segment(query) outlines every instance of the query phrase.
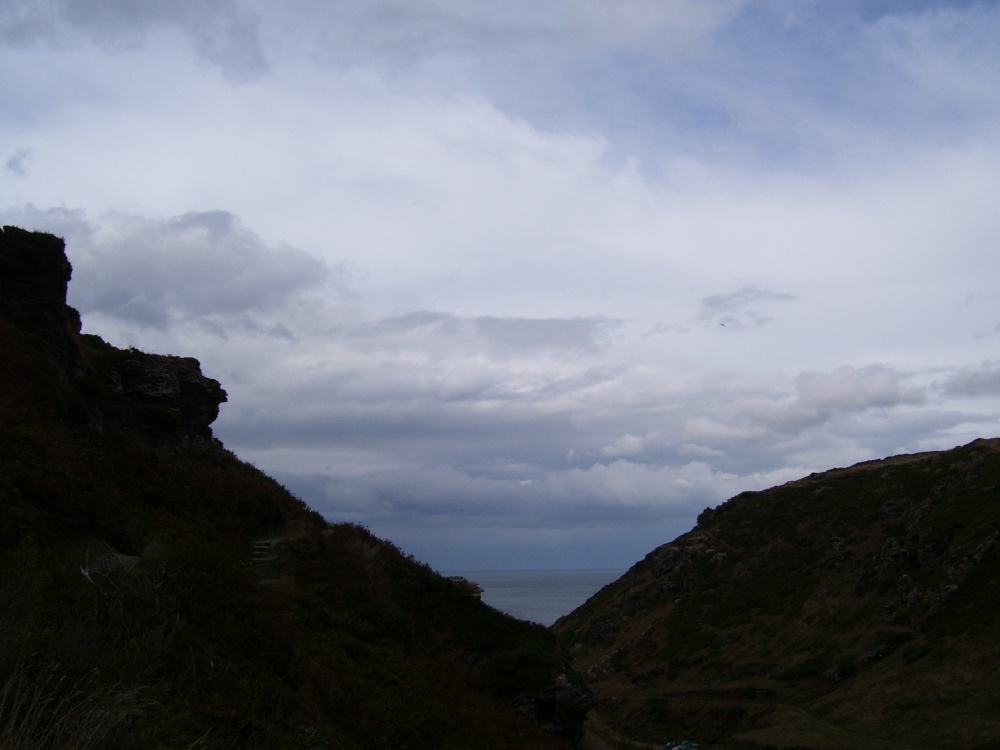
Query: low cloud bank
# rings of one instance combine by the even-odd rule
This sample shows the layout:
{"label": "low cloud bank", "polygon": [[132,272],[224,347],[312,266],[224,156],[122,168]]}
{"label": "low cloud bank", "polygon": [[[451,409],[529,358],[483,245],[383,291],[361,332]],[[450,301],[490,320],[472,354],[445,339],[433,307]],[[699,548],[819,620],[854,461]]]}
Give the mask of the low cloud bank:
{"label": "low cloud bank", "polygon": [[[625,323],[604,318],[556,319],[507,318],[418,309],[388,313],[362,304],[346,276],[327,262],[287,245],[267,243],[231,215],[220,212],[154,219],[114,214],[92,220],[79,211],[27,211],[4,219],[46,225],[66,235],[75,272],[70,301],[81,309],[87,330],[96,329],[116,343],[199,356],[207,373],[224,381],[231,396],[216,429],[231,449],[274,474],[330,519],[356,521],[426,551],[433,563],[461,567],[470,534],[538,541],[523,563],[554,564],[552,549],[577,558],[599,531],[618,540],[599,557],[618,567],[639,555],[653,528],[666,537],[688,529],[697,513],[745,489],[761,489],[816,471],[894,452],[959,442],[991,419],[968,409],[968,397],[996,397],[996,367],[989,364],[926,373],[875,364],[796,373],[679,370],[641,361],[618,335]],[[725,300],[787,302],[783,296],[740,289]]]}

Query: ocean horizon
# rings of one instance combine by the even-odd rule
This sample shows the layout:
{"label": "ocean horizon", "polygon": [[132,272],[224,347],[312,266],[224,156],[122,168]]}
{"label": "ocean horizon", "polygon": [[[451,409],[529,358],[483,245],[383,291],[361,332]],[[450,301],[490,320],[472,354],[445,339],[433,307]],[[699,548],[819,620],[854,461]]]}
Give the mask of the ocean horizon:
{"label": "ocean horizon", "polygon": [[576,609],[607,584],[617,580],[627,569],[571,569],[567,570],[451,570],[442,572],[443,575],[457,575],[477,584],[483,589],[482,601],[495,609],[520,619],[538,623],[548,627],[561,617]]}

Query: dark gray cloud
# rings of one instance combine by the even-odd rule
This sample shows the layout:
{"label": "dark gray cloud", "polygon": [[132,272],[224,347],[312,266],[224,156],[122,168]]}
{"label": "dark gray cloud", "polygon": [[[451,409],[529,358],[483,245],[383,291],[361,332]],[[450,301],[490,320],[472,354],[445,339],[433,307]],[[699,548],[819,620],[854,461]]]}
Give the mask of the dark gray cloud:
{"label": "dark gray cloud", "polygon": [[528,530],[575,530],[626,525],[632,527],[690,518],[706,506],[716,504],[742,485],[736,477],[714,472],[705,464],[692,463],[678,467],[651,467],[623,460],[606,465],[547,473],[531,480],[475,476],[446,465],[408,470],[392,470],[349,480],[335,474],[283,475],[281,480],[296,491],[312,497],[320,508],[335,517],[364,518],[366,523],[388,523],[415,528],[473,526]]}
{"label": "dark gray cloud", "polygon": [[340,283],[337,271],[313,256],[288,246],[269,245],[231,214],[223,211],[197,212],[164,219],[147,219],[127,214],[110,214],[91,221],[82,212],[59,209],[40,211],[31,208],[7,213],[8,221],[30,227],[42,226],[68,239],[68,252],[75,271],[69,301],[85,315],[101,315],[131,324],[164,329],[178,319],[193,319],[207,325],[212,317],[228,316],[227,328],[287,337],[292,333],[278,321],[263,323],[258,318],[289,304],[309,290]]}
{"label": "dark gray cloud", "polygon": [[[309,497],[327,516],[361,522],[441,570],[475,567],[489,569],[587,567],[624,567],[645,555],[650,549],[689,530],[692,518],[706,506],[717,504],[716,488],[726,487],[726,476],[716,476],[709,487],[702,488],[691,482],[690,497],[684,502],[627,503],[609,493],[595,500],[592,491],[600,492],[599,472],[582,473],[569,483],[545,480],[533,484],[471,479],[443,468],[423,473],[392,473],[358,482],[334,475],[278,475],[281,482],[303,497]],[[622,466],[615,469],[619,483],[632,481],[643,468]],[[651,484],[671,485],[680,475],[662,472],[648,477]],[[595,504],[582,509],[583,500]],[[582,487],[584,495],[574,494]]]}
{"label": "dark gray cloud", "polygon": [[331,274],[326,265],[314,257],[289,247],[270,247],[225,211],[192,213],[168,219],[151,221],[121,216],[98,246],[80,255],[76,270],[79,293],[74,298],[82,313],[99,312],[140,323],[159,324],[144,313],[152,305],[173,316],[205,317],[215,314],[263,313],[282,305],[301,292],[324,282]]}
{"label": "dark gray cloud", "polygon": [[1000,366],[992,362],[987,362],[978,367],[964,368],[948,377],[941,385],[942,390],[947,394],[961,396],[994,396],[1000,394]]}
{"label": "dark gray cloud", "polygon": [[26,164],[31,154],[31,150],[27,148],[21,148],[9,157],[5,164],[5,170],[19,177],[25,176],[26,172]]}
{"label": "dark gray cloud", "polygon": [[23,45],[39,42],[58,44],[71,42],[74,34],[82,34],[107,50],[130,49],[143,44],[148,34],[159,28],[178,28],[189,36],[198,55],[217,66],[234,82],[255,80],[268,71],[268,66],[260,37],[258,17],[237,0],[201,0],[197,2],[174,2],[170,0],[8,0],[0,10],[0,43]]}
{"label": "dark gray cloud", "polygon": [[530,480],[547,471],[572,468],[567,454],[576,446],[579,466],[612,459],[600,450],[600,445],[615,442],[626,414],[607,415],[594,408],[583,429],[579,402],[598,387],[615,388],[615,382],[610,373],[583,372],[572,378],[559,378],[540,371],[527,378],[496,363],[490,366],[462,364],[481,355],[461,344],[446,356],[422,362],[403,357],[396,361],[384,362],[378,352],[361,360],[345,353],[345,364],[293,375],[250,397],[247,405],[230,405],[233,418],[229,434],[240,444],[258,450],[286,449],[359,450],[393,457],[405,465],[434,466],[444,462],[471,475]]}

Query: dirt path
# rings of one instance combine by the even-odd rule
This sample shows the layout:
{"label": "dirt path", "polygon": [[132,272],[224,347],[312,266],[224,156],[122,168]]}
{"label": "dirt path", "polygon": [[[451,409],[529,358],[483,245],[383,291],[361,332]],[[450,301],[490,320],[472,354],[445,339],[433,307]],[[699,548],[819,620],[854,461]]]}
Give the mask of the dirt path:
{"label": "dirt path", "polygon": [[253,543],[251,554],[251,568],[263,581],[274,580],[278,578],[278,571],[276,565],[277,556],[275,548],[276,544],[285,539],[281,538],[258,540]]}

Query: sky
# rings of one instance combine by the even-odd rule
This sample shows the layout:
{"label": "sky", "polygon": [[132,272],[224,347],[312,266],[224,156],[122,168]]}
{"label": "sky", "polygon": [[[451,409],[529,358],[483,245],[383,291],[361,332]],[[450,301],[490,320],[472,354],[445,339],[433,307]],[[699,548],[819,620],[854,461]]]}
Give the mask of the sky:
{"label": "sky", "polygon": [[900,453],[945,449],[1000,431],[1000,3],[982,0],[512,0],[285,0],[4,0],[0,13],[0,222],[64,236],[74,273],[68,296],[89,331],[117,345],[194,357],[230,394],[213,429],[230,450],[272,475],[331,521],[361,523],[436,569],[625,568],[692,527],[699,512],[745,490],[764,489],[819,471]]}

